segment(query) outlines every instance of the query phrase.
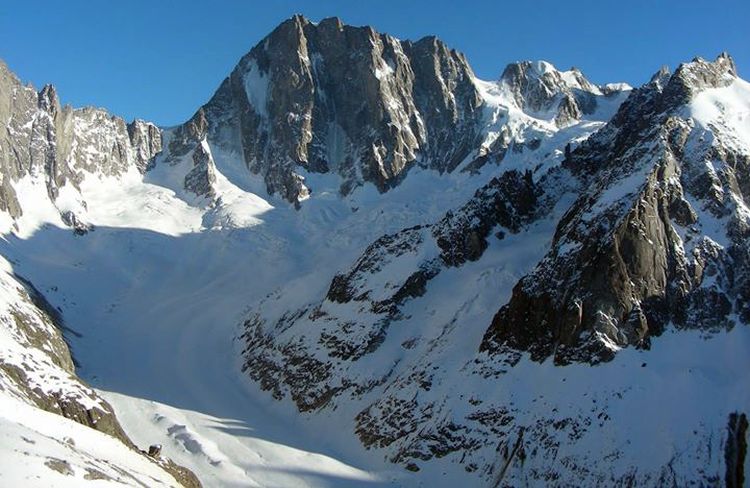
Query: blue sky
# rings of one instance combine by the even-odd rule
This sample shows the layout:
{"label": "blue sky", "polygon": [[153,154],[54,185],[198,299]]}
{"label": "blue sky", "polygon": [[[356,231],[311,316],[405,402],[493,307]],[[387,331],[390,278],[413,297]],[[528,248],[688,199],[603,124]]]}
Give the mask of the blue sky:
{"label": "blue sky", "polygon": [[672,67],[697,55],[713,59],[722,49],[731,52],[744,79],[750,77],[750,0],[739,1],[539,1],[403,0],[355,1],[323,0],[209,1],[128,0],[124,1],[0,1],[0,57],[25,81],[39,87],[48,82],[55,84],[65,104],[102,106],[129,119],[140,117],[167,126],[185,121],[210,96],[242,55],[285,19],[298,12],[315,21],[334,15],[351,25],[368,25],[403,39],[416,39],[432,33],[466,54],[476,73],[483,79],[496,78],[508,62],[524,59],[545,59],[564,69],[577,65],[595,83],[619,81],[641,84],[664,63]]}

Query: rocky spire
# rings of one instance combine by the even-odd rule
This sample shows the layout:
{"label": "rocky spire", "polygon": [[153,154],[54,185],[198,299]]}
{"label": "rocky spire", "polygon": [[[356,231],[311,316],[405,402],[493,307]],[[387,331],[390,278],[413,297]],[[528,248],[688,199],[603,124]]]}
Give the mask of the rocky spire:
{"label": "rocky spire", "polygon": [[733,59],[726,53],[721,53],[712,63],[699,57],[694,58],[691,62],[681,64],[670,78],[665,88],[666,100],[673,104],[688,103],[697,93],[709,88],[718,88],[727,86],[737,78],[736,68]]}
{"label": "rocky spire", "polygon": [[153,124],[138,120],[128,125],[120,117],[115,117],[100,109],[88,108],[74,110],[68,106],[62,108],[55,86],[47,84],[38,93],[32,86],[24,86],[18,78],[10,72],[5,64],[0,63],[0,172],[2,179],[0,186],[0,209],[8,212],[14,219],[24,214],[13,184],[24,176],[40,177],[44,180],[49,198],[55,202],[61,187],[69,184],[76,188],[86,172],[109,176],[119,175],[134,167],[144,173],[161,149],[161,131]]}

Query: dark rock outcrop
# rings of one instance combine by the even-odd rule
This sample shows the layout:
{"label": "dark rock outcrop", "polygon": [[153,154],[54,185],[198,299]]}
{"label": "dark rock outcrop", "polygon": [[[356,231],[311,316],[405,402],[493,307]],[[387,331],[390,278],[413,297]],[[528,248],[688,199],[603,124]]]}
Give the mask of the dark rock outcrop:
{"label": "dark rock outcrop", "polygon": [[204,144],[197,146],[193,152],[192,161],[193,159],[193,167],[185,177],[184,182],[184,188],[199,196],[203,196],[209,199],[215,197],[214,185],[216,180],[215,169],[215,164],[211,155]]}
{"label": "dark rock outcrop", "polygon": [[725,485],[728,488],[739,488],[745,486],[745,465],[747,453],[747,446],[748,422],[746,414],[734,412],[730,414],[727,429],[727,439],[725,445],[725,462],[726,466]]}

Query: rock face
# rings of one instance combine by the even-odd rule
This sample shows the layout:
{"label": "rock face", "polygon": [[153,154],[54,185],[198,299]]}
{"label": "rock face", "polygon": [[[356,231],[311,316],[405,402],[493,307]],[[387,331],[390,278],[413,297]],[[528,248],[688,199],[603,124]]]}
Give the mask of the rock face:
{"label": "rock face", "polygon": [[[553,355],[557,363],[606,360],[624,346],[648,347],[652,337],[657,336],[669,325],[715,331],[733,327],[732,313],[747,322],[747,238],[748,226],[745,199],[750,158],[734,148],[730,136],[714,128],[713,142],[706,142],[707,128],[684,116],[684,107],[703,90],[728,86],[737,76],[730,58],[721,55],[713,64],[699,60],[683,65],[670,77],[664,73],[633,93],[607,127],[580,145],[562,165],[582,182],[583,192],[558,225],[551,251],[535,270],[515,287],[512,300],[497,313],[482,345],[483,350],[493,351],[506,348],[530,351],[532,359],[541,360]],[[715,234],[706,234],[718,221],[727,227]]]}
{"label": "rock face", "polygon": [[169,159],[181,158],[205,140],[212,146],[239,152],[250,171],[263,177],[269,191],[295,203],[307,198],[310,190],[305,184],[304,173],[334,173],[341,177],[341,194],[347,194],[354,188],[366,182],[374,184],[382,192],[395,185],[411,166],[416,164],[442,171],[452,171],[478,144],[481,99],[474,83],[471,69],[463,56],[433,37],[414,42],[403,42],[365,27],[346,26],[333,17],[316,24],[297,16],[283,23],[244,57],[212,98],[189,122],[175,130],[169,144]]}
{"label": "rock face", "polygon": [[110,115],[103,110],[91,108],[73,109],[69,106],[61,107],[55,88],[49,84],[38,92],[29,86],[24,86],[5,64],[0,61],[0,172],[2,179],[0,186],[0,208],[14,218],[20,217],[23,213],[14,184],[25,177],[42,180],[53,203],[58,197],[61,189],[67,185],[77,189],[85,173],[118,177],[134,167],[143,174],[161,150],[161,132],[155,125],[139,120],[127,124],[122,119]]}
{"label": "rock face", "polygon": [[746,414],[734,412],[729,417],[726,447],[725,448],[725,456],[727,469],[726,478],[726,486],[734,488],[744,486],[745,476],[745,465],[747,454],[747,438],[748,422]]}
{"label": "rock face", "polygon": [[215,168],[215,164],[211,155],[207,143],[203,142],[193,150],[193,166],[189,173],[185,176],[184,184],[184,188],[199,196],[203,196],[210,199],[215,196],[214,185],[216,181]]}

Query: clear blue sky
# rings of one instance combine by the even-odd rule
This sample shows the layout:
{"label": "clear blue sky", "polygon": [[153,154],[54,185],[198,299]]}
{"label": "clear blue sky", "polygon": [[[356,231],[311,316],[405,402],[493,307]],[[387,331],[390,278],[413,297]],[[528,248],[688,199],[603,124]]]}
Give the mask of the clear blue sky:
{"label": "clear blue sky", "polygon": [[626,81],[637,86],[664,64],[672,67],[697,55],[713,59],[722,49],[731,52],[744,79],[750,74],[750,0],[734,1],[563,1],[384,0],[374,1],[355,0],[177,1],[155,0],[96,1],[90,0],[44,1],[9,0],[0,2],[0,57],[25,81],[39,87],[51,81],[66,104],[102,106],[129,119],[140,117],[168,126],[187,120],[211,95],[242,55],[285,19],[298,12],[315,21],[334,15],[351,25],[368,25],[403,39],[416,39],[432,33],[466,54],[476,73],[484,79],[496,78],[508,62],[524,59],[546,59],[560,68],[579,67],[594,82]]}

